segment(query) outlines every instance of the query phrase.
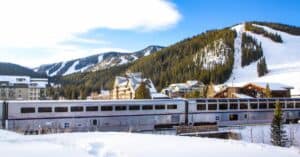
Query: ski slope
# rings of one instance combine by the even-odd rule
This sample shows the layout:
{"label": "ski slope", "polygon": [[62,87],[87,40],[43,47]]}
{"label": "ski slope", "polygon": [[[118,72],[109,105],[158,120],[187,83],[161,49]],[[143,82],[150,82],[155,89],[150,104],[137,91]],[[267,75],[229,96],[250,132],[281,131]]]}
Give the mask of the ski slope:
{"label": "ski slope", "polygon": [[210,139],[195,137],[184,137],[165,135],[132,134],[130,133],[73,133],[49,135],[29,136],[25,136],[5,131],[0,131],[0,154],[11,157],[21,157],[25,156],[36,157],[65,157],[69,156],[74,157],[197,157],[201,156],[214,157],[269,157],[300,157],[299,150],[295,148],[283,148],[260,144],[254,144],[238,141]]}
{"label": "ski slope", "polygon": [[[255,26],[264,28],[266,31],[279,34],[283,38],[283,43],[277,43],[261,35],[258,35],[251,32],[245,31],[244,24],[240,24],[231,28],[234,30],[236,30],[237,34],[235,41],[235,61],[234,65],[233,72],[230,78],[225,84],[238,86],[245,83],[250,82],[261,82],[276,83],[280,83],[295,87],[292,91],[292,95],[299,95],[300,93],[300,36],[296,36],[269,28],[270,27],[255,25]],[[249,35],[258,40],[257,41],[262,43],[263,52],[266,59],[267,65],[270,72],[266,75],[259,78],[257,74],[257,62],[253,62],[253,63],[245,67],[241,67],[241,41],[243,31]]]}

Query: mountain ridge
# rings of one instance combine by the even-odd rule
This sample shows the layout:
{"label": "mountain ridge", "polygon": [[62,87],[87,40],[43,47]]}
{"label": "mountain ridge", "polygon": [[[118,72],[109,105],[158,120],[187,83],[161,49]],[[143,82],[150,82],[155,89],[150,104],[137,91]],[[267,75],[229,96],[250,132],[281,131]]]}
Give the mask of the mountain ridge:
{"label": "mountain ridge", "polygon": [[97,54],[81,58],[71,60],[67,61],[49,64],[42,65],[36,68],[34,68],[34,71],[43,74],[45,73],[49,76],[63,76],[79,72],[95,71],[125,64],[132,62],[138,59],[151,54],[164,48],[163,46],[153,45],[151,45],[141,50],[134,52],[114,52],[114,51]]}
{"label": "mountain ridge", "polygon": [[38,73],[35,72],[31,69],[17,64],[5,62],[0,62],[0,75],[8,75],[12,76],[16,75],[21,76],[28,76],[38,78],[44,78],[48,76]]}

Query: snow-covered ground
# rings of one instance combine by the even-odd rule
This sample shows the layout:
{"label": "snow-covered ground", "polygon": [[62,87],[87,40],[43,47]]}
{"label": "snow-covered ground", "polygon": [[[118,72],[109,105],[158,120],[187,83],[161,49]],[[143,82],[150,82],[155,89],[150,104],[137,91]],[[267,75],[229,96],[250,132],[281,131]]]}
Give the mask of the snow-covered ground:
{"label": "snow-covered ground", "polygon": [[[279,34],[283,38],[283,43],[277,43],[261,35],[258,35],[244,30],[244,24],[240,24],[232,28],[232,29],[237,31],[237,37],[235,41],[235,61],[234,66],[233,73],[230,79],[225,84],[231,85],[234,81],[234,85],[238,85],[243,84],[247,82],[259,82],[280,83],[295,87],[296,88],[292,90],[292,94],[300,94],[300,78],[299,80],[300,72],[300,36],[296,36],[292,35],[263,26],[255,26],[263,27],[266,31]],[[262,43],[263,52],[266,59],[267,65],[270,72],[266,75],[259,78],[257,74],[257,61],[243,68],[240,63],[241,55],[241,35],[244,31],[249,35],[257,39],[257,41]]]}
{"label": "snow-covered ground", "polygon": [[77,157],[197,157],[201,156],[214,157],[268,157],[299,157],[300,155],[299,149],[295,148],[284,148],[269,146],[270,145],[248,143],[239,141],[210,139],[195,137],[183,137],[168,135],[155,135],[143,134],[121,133],[75,133],[50,135],[30,136],[25,136],[5,131],[0,131],[0,154],[11,157],[21,157],[25,156],[36,157],[54,157],[64,157],[68,156]]}
{"label": "snow-covered ground", "polygon": [[[236,132],[241,134],[241,140],[247,142],[256,143],[271,144],[270,141],[271,141],[270,134],[270,124],[266,124],[264,125],[251,125],[239,127],[225,128],[220,129],[223,130],[228,130]],[[289,124],[284,127],[287,134],[287,138],[293,143],[291,144],[300,148],[300,124]]]}

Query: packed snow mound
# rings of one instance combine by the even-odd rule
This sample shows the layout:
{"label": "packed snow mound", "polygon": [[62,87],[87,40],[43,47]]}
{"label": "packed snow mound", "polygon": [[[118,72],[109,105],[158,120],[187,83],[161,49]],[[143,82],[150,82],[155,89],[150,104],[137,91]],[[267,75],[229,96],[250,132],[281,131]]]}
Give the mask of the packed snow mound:
{"label": "packed snow mound", "polygon": [[32,157],[64,157],[68,156],[77,157],[198,157],[204,155],[210,157],[264,157],[268,156],[275,157],[299,157],[299,151],[294,148],[292,149],[276,147],[265,145],[251,144],[244,142],[225,140],[221,140],[193,137],[184,137],[165,135],[132,134],[130,133],[74,133],[36,136],[24,136],[4,131],[0,131],[0,154],[4,154],[11,157],[29,156]]}
{"label": "packed snow mound", "polygon": [[[238,85],[243,84],[249,82],[261,82],[276,83],[280,83],[295,87],[292,91],[292,95],[300,95],[300,79],[298,78],[300,75],[300,36],[293,35],[283,32],[275,30],[265,26],[255,25],[257,27],[262,27],[266,31],[272,33],[276,33],[280,35],[284,43],[277,43],[268,38],[264,37],[263,35],[259,35],[245,30],[244,28],[244,24],[240,24],[231,28],[234,30],[236,30],[237,34],[235,41],[235,59],[233,71],[231,76],[229,80],[225,84],[232,85],[230,84]],[[269,72],[268,74],[262,77],[258,77],[257,72],[257,62],[254,62],[247,66],[243,67],[241,65],[241,55],[242,33],[245,33],[256,39],[259,43],[261,42],[263,50],[263,53],[266,59],[267,65]]]}

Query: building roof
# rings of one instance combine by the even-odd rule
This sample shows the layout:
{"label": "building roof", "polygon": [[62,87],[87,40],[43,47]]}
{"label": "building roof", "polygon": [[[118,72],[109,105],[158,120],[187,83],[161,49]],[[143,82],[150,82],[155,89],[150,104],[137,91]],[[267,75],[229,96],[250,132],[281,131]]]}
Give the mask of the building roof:
{"label": "building roof", "polygon": [[266,88],[267,84],[269,85],[270,90],[277,91],[282,90],[293,89],[294,87],[286,85],[279,83],[274,83],[258,82],[250,82],[252,83],[245,84],[244,87],[251,84],[254,85],[258,86],[262,88]]}
{"label": "building roof", "polygon": [[233,95],[237,98],[254,98],[252,97],[251,96],[239,93],[233,93]]}
{"label": "building roof", "polygon": [[150,91],[150,93],[157,93],[157,91],[153,83],[150,79],[144,78],[143,79],[140,73],[131,73],[133,74],[128,73],[127,72],[126,77],[123,77],[117,76],[115,81],[115,85],[119,87],[125,87],[129,86],[134,90],[136,90],[140,85],[142,81],[146,83],[147,86]]}
{"label": "building roof", "polygon": [[6,81],[13,84],[19,84],[17,83],[25,84],[29,84],[30,82],[30,77],[28,76],[12,76],[4,75],[0,75],[0,81]]}
{"label": "building roof", "polygon": [[0,75],[0,82],[9,82],[10,87],[11,86],[20,87],[20,86],[24,87],[24,85],[26,85],[30,87],[41,88],[45,88],[48,83],[48,79],[46,78],[31,78],[28,76],[16,76]]}
{"label": "building roof", "polygon": [[161,93],[151,93],[151,98],[154,99],[168,99],[170,98],[166,95]]}

